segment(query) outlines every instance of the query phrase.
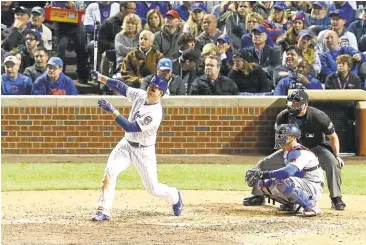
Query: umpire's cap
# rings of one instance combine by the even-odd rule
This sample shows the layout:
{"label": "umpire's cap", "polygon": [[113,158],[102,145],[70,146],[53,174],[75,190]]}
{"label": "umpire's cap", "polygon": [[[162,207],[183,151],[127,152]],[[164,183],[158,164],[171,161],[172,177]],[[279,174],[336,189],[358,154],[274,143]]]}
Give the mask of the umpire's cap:
{"label": "umpire's cap", "polygon": [[287,100],[289,101],[296,102],[300,102],[304,103],[308,102],[309,98],[308,100],[308,94],[304,91],[306,90],[300,89],[295,91],[293,91],[289,96],[288,94]]}
{"label": "umpire's cap", "polygon": [[168,87],[167,81],[163,78],[157,75],[154,75],[150,81],[149,80],[148,84],[154,87],[158,88],[164,92],[165,93]]}

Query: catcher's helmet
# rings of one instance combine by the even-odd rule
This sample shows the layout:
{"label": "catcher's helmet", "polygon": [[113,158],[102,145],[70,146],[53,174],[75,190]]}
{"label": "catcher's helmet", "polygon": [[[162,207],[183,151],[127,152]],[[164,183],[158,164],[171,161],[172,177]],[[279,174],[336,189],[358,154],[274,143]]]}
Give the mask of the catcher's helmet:
{"label": "catcher's helmet", "polygon": [[278,126],[275,133],[275,149],[277,149],[284,145],[288,142],[289,138],[289,136],[294,136],[298,141],[301,137],[301,130],[294,124],[282,124]]}
{"label": "catcher's helmet", "polygon": [[[304,107],[303,105],[308,102],[308,96],[306,92],[302,89],[292,92],[290,95],[288,95],[286,103],[287,104],[287,108],[290,117],[294,117],[300,114]],[[294,107],[293,104],[294,102],[301,103],[302,103],[301,106],[297,107]]]}

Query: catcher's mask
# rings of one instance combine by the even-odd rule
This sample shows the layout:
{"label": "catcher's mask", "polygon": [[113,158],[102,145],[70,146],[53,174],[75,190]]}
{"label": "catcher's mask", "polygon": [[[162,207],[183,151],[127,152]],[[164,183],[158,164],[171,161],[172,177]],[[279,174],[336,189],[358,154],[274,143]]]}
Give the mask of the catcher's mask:
{"label": "catcher's mask", "polygon": [[298,116],[301,112],[303,110],[307,107],[308,100],[308,96],[306,92],[305,91],[301,89],[293,92],[287,97],[286,106],[287,104],[287,109],[289,113],[289,117],[294,117]]}
{"label": "catcher's mask", "polygon": [[275,149],[279,149],[280,148],[288,143],[290,139],[289,136],[293,136],[294,137],[299,141],[301,137],[301,132],[297,125],[293,124],[282,124],[277,127],[275,135]]}

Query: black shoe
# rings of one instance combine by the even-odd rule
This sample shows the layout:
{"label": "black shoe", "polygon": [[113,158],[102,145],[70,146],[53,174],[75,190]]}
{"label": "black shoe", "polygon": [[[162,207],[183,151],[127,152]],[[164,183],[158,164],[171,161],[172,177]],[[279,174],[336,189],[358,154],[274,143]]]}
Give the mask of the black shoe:
{"label": "black shoe", "polygon": [[338,197],[331,198],[332,202],[332,204],[331,208],[337,210],[344,210],[346,206],[346,204],[342,201],[341,197],[338,196]]}
{"label": "black shoe", "polygon": [[259,206],[264,204],[265,203],[265,199],[264,196],[252,196],[250,197],[244,198],[243,203],[244,206]]}

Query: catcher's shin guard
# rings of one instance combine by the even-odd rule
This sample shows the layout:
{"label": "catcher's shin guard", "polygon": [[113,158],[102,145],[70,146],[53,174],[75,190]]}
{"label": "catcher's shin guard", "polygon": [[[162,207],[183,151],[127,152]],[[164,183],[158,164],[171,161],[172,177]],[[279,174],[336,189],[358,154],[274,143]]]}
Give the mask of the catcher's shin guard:
{"label": "catcher's shin guard", "polygon": [[296,186],[294,182],[289,178],[285,178],[287,179],[279,179],[275,181],[276,183],[276,189],[291,202],[296,203],[305,208],[312,206],[314,206],[314,201],[313,201],[311,196],[310,196],[300,188]]}
{"label": "catcher's shin guard", "polygon": [[275,181],[271,179],[266,179],[268,180],[260,180],[258,183],[258,187],[262,192],[264,196],[265,197],[269,199],[268,202],[269,204],[271,199],[272,200],[274,205],[276,201],[277,202],[286,205],[291,205],[295,204],[295,203],[288,200],[286,196],[285,196],[278,190],[277,189]]}

